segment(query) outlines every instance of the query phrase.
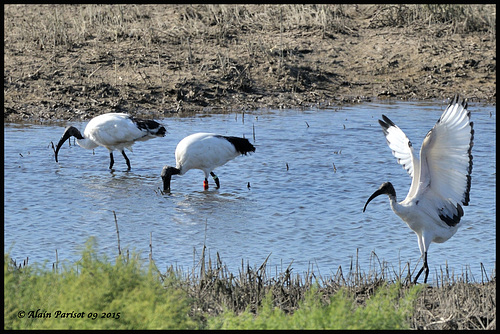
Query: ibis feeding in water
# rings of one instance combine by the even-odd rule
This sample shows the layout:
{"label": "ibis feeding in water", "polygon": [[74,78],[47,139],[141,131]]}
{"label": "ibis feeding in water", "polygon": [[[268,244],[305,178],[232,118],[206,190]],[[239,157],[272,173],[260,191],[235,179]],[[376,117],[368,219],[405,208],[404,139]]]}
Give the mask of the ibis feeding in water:
{"label": "ibis feeding in water", "polygon": [[92,118],[85,128],[83,136],[78,129],[72,126],[67,127],[57,145],[55,152],[55,159],[58,163],[58,153],[63,143],[72,136],[76,137],[79,146],[86,149],[93,149],[99,146],[102,146],[108,149],[110,153],[110,164],[109,169],[112,169],[114,162],[113,151],[116,150],[120,151],[125,159],[128,169],[131,169],[130,162],[124,150],[126,148],[132,152],[132,145],[137,141],[145,141],[157,137],[164,137],[166,132],[165,127],[155,121],[136,118],[127,114],[121,113],[108,113]]}
{"label": "ibis feeding in water", "polygon": [[412,180],[408,194],[403,201],[397,202],[395,189],[390,182],[385,182],[368,199],[363,209],[363,213],[369,202],[378,196],[384,194],[388,195],[392,210],[417,234],[419,247],[424,264],[414,279],[415,284],[421,274],[425,270],[424,284],[427,282],[429,271],[427,259],[429,247],[432,242],[441,243],[446,241],[454,235],[460,225],[460,220],[464,213],[461,205],[467,206],[470,200],[469,195],[471,185],[472,157],[471,153],[474,135],[473,124],[470,120],[470,113],[467,109],[467,104],[465,100],[460,101],[457,94],[433,127],[427,134],[423,141],[420,151],[420,159],[415,155],[410,141],[401,129],[397,126],[386,116],[382,115],[383,120],[379,120],[387,142],[397,160],[409,174]]}
{"label": "ibis feeding in water", "polygon": [[163,168],[161,175],[165,192],[170,192],[171,175],[182,175],[191,169],[199,169],[203,171],[205,175],[203,186],[206,191],[208,188],[208,176],[211,175],[216,183],[216,189],[220,188],[220,181],[213,171],[217,167],[221,166],[240,155],[245,155],[249,152],[255,152],[255,147],[245,138],[230,136],[225,136],[212,133],[194,133],[182,139],[178,144],[175,151],[176,167],[166,165]]}

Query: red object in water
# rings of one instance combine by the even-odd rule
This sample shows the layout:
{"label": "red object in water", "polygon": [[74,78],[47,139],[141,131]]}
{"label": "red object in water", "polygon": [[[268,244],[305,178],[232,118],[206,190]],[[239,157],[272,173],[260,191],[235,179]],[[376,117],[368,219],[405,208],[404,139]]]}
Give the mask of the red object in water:
{"label": "red object in water", "polygon": [[207,180],[204,180],[203,183],[204,190],[208,190],[209,187],[208,182]]}

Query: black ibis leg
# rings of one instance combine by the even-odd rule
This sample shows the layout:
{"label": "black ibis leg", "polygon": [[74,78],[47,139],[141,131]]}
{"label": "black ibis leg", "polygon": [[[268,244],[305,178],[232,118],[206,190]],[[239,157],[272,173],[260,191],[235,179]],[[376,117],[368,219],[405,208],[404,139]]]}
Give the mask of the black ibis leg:
{"label": "black ibis leg", "polygon": [[125,153],[125,152],[123,149],[121,152],[126,161],[127,167],[128,165],[128,170],[132,169],[131,168],[130,162],[129,159]]}
{"label": "black ibis leg", "polygon": [[210,172],[210,174],[213,178],[216,184],[216,189],[219,189],[220,187],[220,183],[219,179],[215,173],[214,172]]}
{"label": "black ibis leg", "polygon": [[113,169],[112,168],[114,164],[114,159],[113,154],[114,153],[110,152],[110,164],[109,169]]}
{"label": "black ibis leg", "polygon": [[427,252],[424,252],[424,260],[422,268],[420,270],[416,276],[414,280],[415,285],[419,277],[424,270],[425,268],[425,272],[424,283],[428,282],[427,281],[428,275],[429,274],[429,270],[427,260]]}

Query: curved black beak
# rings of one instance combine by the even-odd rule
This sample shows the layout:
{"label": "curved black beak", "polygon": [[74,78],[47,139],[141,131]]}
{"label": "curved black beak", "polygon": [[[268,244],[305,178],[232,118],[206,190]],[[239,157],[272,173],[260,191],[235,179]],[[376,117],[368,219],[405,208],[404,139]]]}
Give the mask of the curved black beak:
{"label": "curved black beak", "polygon": [[384,194],[386,194],[390,196],[396,196],[395,191],[393,185],[389,182],[385,182],[380,186],[378,190],[373,193],[369,198],[365,204],[364,209],[363,207],[363,211],[364,213],[369,202],[378,196]]}
{"label": "curved black beak", "polygon": [[367,206],[369,202],[375,198],[376,197],[385,193],[380,189],[376,191],[369,197],[369,198],[365,204],[363,210],[364,213],[365,211]]}
{"label": "curved black beak", "polygon": [[65,130],[60,140],[57,145],[55,152],[55,159],[57,163],[58,161],[58,153],[61,147],[64,143],[67,140],[72,136],[76,137],[78,139],[82,139],[84,138],[79,131],[79,130],[72,126],[68,126]]}

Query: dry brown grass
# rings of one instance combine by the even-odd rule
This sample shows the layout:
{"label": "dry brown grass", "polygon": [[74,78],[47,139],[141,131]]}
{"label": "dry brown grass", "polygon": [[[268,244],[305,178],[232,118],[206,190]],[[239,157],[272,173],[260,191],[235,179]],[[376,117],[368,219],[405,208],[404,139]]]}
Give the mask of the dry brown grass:
{"label": "dry brown grass", "polygon": [[495,100],[495,61],[496,9],[493,5],[164,5],[6,5],[4,20],[4,118],[11,119],[87,119],[106,111],[125,111],[152,117],[160,117],[174,113],[205,111],[236,111],[260,108],[318,107],[379,97],[431,99],[453,96],[457,92],[469,98]]}
{"label": "dry brown grass", "polygon": [[[256,312],[267,293],[272,293],[274,305],[287,313],[294,312],[305,295],[314,285],[319,286],[318,297],[326,302],[342,288],[355,297],[358,304],[362,305],[375,294],[378,288],[386,284],[402,283],[401,297],[412,286],[407,266],[400,266],[402,272],[396,272],[383,263],[373,254],[373,262],[368,271],[362,270],[355,260],[349,269],[344,272],[340,266],[333,277],[323,277],[312,270],[302,274],[293,273],[292,263],[282,272],[267,266],[267,258],[257,269],[243,263],[238,273],[231,273],[222,262],[218,252],[214,261],[208,256],[204,246],[198,265],[189,272],[171,266],[164,275],[182,277],[180,285],[195,300],[191,315],[202,317],[218,314],[227,309],[239,313],[247,309]],[[491,277],[484,275],[480,282],[471,281],[466,274],[454,276],[444,269],[435,286],[428,286],[418,298],[415,311],[410,320],[412,329],[496,329],[496,276]]]}
{"label": "dry brown grass", "polygon": [[140,46],[146,47],[170,38],[180,43],[187,38],[201,38],[217,39],[219,43],[227,43],[229,39],[234,38],[249,31],[255,32],[311,30],[320,30],[326,33],[346,33],[358,28],[358,22],[369,16],[369,21],[364,21],[371,28],[398,26],[425,25],[451,33],[488,32],[494,39],[496,32],[496,5],[463,5],[441,4],[413,5],[349,5],[343,4],[321,5],[101,5],[91,4],[89,5],[41,5],[40,9],[35,8],[39,15],[33,17],[33,5],[6,5],[5,9],[8,15],[13,16],[16,22],[6,26],[5,36],[9,40],[19,41],[27,47],[46,48],[53,48],[60,45],[71,47],[90,41],[101,42],[127,40],[136,40]]}

